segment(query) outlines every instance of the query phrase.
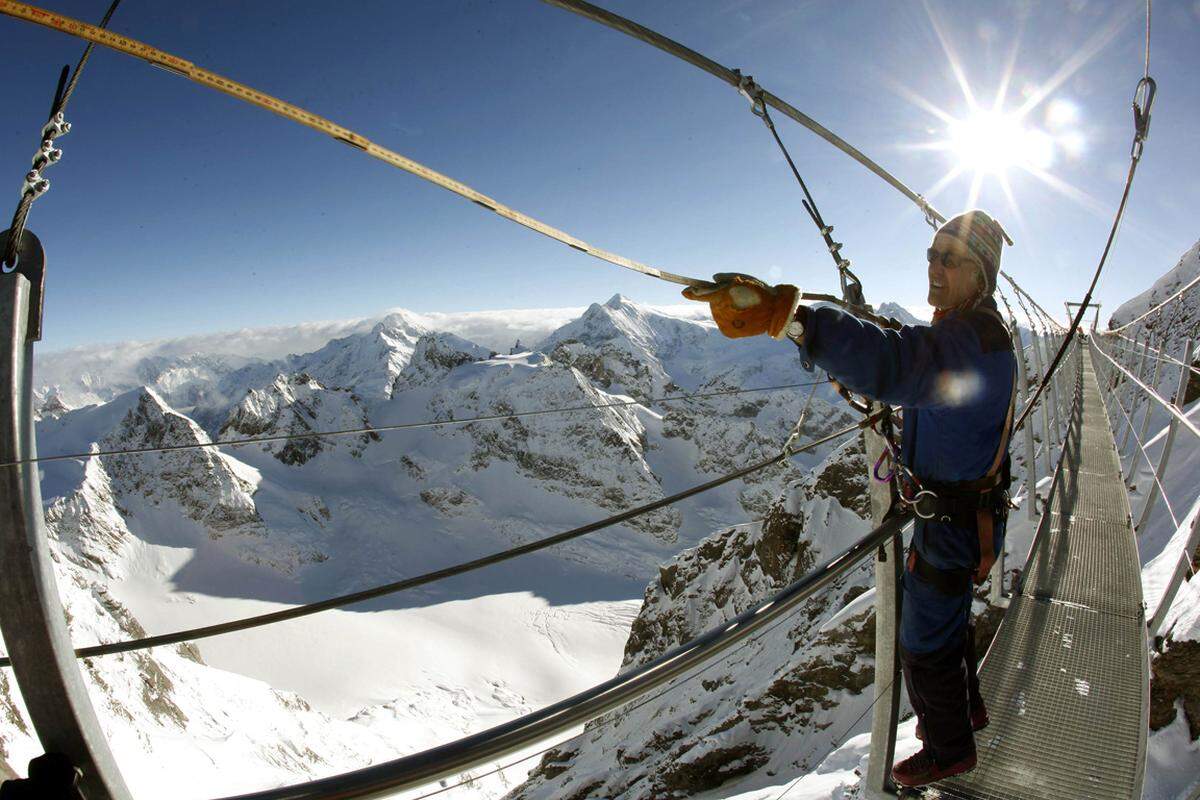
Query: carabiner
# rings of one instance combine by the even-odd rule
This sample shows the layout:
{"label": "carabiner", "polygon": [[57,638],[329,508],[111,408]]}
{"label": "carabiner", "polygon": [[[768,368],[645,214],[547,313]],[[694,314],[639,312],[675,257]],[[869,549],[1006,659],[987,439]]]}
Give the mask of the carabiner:
{"label": "carabiner", "polygon": [[896,472],[894,465],[889,466],[886,476],[880,476],[879,472],[884,460],[891,457],[890,448],[885,448],[880,454],[875,463],[872,470],[873,477],[877,482],[884,483],[889,483],[894,479]]}
{"label": "carabiner", "polygon": [[1131,149],[1131,157],[1136,160],[1140,158],[1144,142],[1148,137],[1152,108],[1156,93],[1156,81],[1147,75],[1139,81],[1135,90],[1132,108],[1134,116],[1135,132],[1134,140]]}

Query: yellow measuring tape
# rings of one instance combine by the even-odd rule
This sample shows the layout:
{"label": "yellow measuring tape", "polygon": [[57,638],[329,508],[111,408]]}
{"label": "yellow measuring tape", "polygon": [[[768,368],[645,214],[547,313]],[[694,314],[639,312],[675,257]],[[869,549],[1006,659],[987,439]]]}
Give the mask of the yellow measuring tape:
{"label": "yellow measuring tape", "polygon": [[503,204],[475,189],[380,145],[353,131],[304,109],[200,67],[191,62],[143,43],[81,21],[13,0],[0,0],[0,13],[72,35],[146,61],[198,83],[311,128],[364,151],[369,155],[444,188],[516,223],[606,262],[670,282],[690,286],[712,286],[710,282],[668,272],[593,246],[573,236]]}

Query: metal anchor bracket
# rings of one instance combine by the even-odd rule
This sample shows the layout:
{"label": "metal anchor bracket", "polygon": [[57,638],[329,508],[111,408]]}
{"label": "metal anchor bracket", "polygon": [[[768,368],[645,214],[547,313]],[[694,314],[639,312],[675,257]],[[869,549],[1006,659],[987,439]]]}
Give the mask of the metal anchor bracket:
{"label": "metal anchor bracket", "polygon": [[[4,274],[21,273],[30,282],[30,293],[29,310],[26,337],[28,341],[40,341],[42,328],[45,269],[45,257],[43,248],[38,237],[26,228],[22,233],[16,249],[17,258],[15,266],[11,269],[3,269]],[[11,231],[6,229],[0,235],[0,253],[7,249]]]}

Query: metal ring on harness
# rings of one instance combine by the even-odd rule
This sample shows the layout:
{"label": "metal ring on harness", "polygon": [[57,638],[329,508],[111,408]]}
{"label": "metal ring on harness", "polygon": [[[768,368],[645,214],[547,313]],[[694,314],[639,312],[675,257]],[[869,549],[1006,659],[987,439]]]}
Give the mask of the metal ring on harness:
{"label": "metal ring on harness", "polygon": [[[938,497],[933,491],[926,489],[921,489],[908,503],[914,512],[919,518],[928,520],[933,519],[936,514],[936,504]],[[930,504],[927,514],[923,509],[923,505],[927,500]]]}

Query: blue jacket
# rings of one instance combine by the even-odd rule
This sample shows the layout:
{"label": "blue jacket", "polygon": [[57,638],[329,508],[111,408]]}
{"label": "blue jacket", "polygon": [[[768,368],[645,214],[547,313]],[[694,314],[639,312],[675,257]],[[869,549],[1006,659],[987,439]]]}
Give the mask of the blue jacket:
{"label": "blue jacket", "polygon": [[[984,477],[996,456],[1012,396],[1015,362],[1009,333],[998,317],[980,310],[963,313],[952,311],[936,324],[904,326],[898,330],[883,329],[830,305],[808,308],[801,354],[805,367],[820,366],[850,390],[903,408],[901,459],[921,481],[939,483],[969,481]],[[960,598],[944,595],[906,571],[901,644],[915,652],[930,652],[960,636],[970,605],[969,592]],[[917,520],[913,545],[932,566],[948,569],[974,568],[980,561],[977,531],[931,521]],[[997,520],[994,537],[997,553],[1003,545],[1004,520]],[[979,308],[995,310],[995,302],[986,298]]]}

